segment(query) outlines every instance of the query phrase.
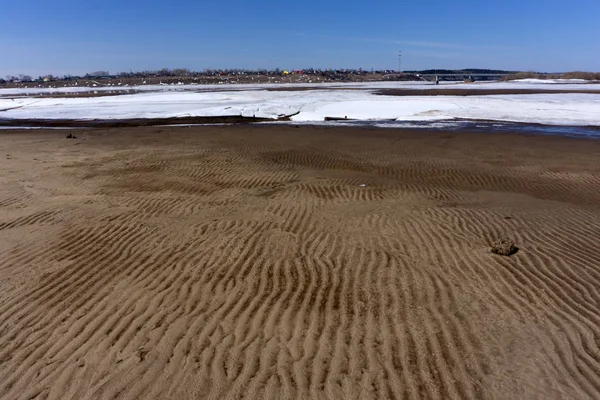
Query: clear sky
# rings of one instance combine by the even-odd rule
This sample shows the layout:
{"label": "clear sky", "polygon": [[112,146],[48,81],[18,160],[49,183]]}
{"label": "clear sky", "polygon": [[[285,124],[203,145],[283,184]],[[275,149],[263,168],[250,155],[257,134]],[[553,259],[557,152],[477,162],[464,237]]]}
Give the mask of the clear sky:
{"label": "clear sky", "polygon": [[427,1],[381,0],[143,0],[0,0],[0,77],[9,74],[79,74],[99,70],[114,72],[167,68],[187,68],[198,70],[209,68],[338,68],[397,69],[397,51],[403,51],[402,69],[451,68],[490,68],[555,72],[577,70],[600,71],[600,0],[431,0]]}

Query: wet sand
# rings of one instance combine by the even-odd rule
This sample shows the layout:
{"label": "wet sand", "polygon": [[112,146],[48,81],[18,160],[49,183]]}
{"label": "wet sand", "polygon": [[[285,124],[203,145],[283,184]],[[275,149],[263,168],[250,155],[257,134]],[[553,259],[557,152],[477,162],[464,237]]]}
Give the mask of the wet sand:
{"label": "wet sand", "polygon": [[[0,131],[0,399],[161,398],[314,398],[501,399],[598,398],[600,394],[600,189],[600,141],[503,133],[446,132],[283,126],[93,128],[74,132],[78,139],[65,139],[65,130]],[[491,243],[502,237],[512,238],[520,250],[509,258],[490,253]]]}

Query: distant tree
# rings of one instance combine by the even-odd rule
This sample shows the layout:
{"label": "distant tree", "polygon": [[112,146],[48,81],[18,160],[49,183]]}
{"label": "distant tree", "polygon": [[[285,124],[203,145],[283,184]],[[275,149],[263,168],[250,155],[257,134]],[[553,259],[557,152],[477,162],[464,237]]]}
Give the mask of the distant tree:
{"label": "distant tree", "polygon": [[33,80],[31,76],[27,75],[20,74],[18,78],[23,82],[29,82]]}
{"label": "distant tree", "polygon": [[176,76],[187,76],[190,74],[190,70],[186,68],[179,68],[172,70],[172,74]]}
{"label": "distant tree", "polygon": [[101,77],[110,75],[109,71],[105,71],[99,70],[100,71],[96,71],[88,73],[84,76],[87,78]]}
{"label": "distant tree", "polygon": [[569,72],[562,74],[561,78],[568,79],[575,79],[596,80],[600,80],[600,72],[590,72],[576,71],[572,71],[574,72]]}

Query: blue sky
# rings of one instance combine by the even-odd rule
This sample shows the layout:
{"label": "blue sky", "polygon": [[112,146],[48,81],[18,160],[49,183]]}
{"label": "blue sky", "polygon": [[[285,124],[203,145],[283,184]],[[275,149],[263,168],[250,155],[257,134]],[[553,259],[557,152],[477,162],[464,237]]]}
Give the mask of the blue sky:
{"label": "blue sky", "polygon": [[123,71],[182,67],[198,70],[209,68],[366,68],[397,68],[397,50],[403,51],[403,69],[448,68],[491,68],[546,71],[600,70],[600,21],[600,0],[430,0],[425,2],[396,0],[302,0],[298,1],[252,0],[2,0],[0,6],[0,77],[9,74],[79,74],[99,70],[109,70],[112,74]]}

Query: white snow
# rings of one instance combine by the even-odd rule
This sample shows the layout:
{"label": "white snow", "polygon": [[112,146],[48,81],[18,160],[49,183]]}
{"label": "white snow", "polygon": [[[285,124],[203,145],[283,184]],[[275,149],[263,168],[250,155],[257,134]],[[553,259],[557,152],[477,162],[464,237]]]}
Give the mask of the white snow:
{"label": "white snow", "polygon": [[590,94],[537,94],[535,95],[508,95],[486,96],[409,96],[402,97],[384,96],[376,96],[362,99],[357,95],[351,96],[335,101],[320,101],[315,99],[301,108],[300,114],[292,118],[299,121],[322,121],[325,116],[344,117],[351,119],[394,119],[400,121],[427,121],[457,118],[536,123],[555,125],[593,125],[600,126],[600,95]]}
{"label": "white snow", "polygon": [[[239,115],[273,118],[283,114],[288,115],[297,114],[291,118],[297,122],[322,122],[326,116],[363,120],[436,121],[456,118],[538,123],[554,125],[589,125],[600,126],[600,94],[573,93],[518,95],[442,96],[384,96],[373,94],[375,90],[383,88],[408,88],[415,89],[440,88],[491,89],[514,88],[552,88],[595,89],[595,85],[583,84],[553,84],[527,81],[523,82],[507,82],[433,85],[416,82],[388,82],[341,84],[313,84],[316,90],[296,91],[269,91],[264,88],[285,87],[292,85],[253,84],[249,85],[187,85],[126,87],[141,92],[133,94],[99,97],[53,98],[34,98],[29,96],[42,92],[95,91],[116,90],[112,87],[40,89],[0,89],[0,118],[27,119],[112,119]],[[6,91],[13,95],[12,99],[6,96]]]}
{"label": "white snow", "polygon": [[544,84],[579,84],[583,83],[590,82],[583,79],[538,79],[529,78],[525,79],[514,80],[513,82],[520,83],[530,83],[537,84],[535,83]]}

